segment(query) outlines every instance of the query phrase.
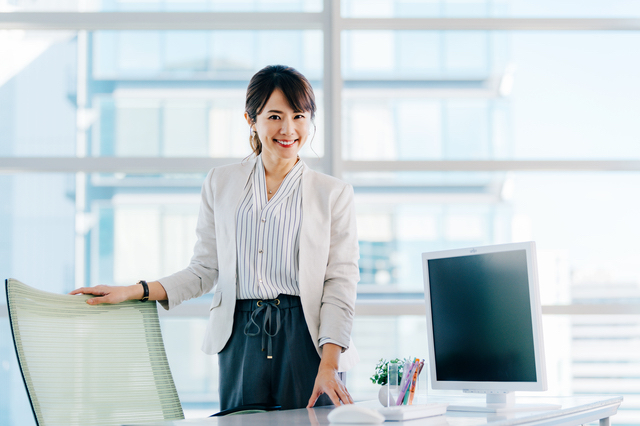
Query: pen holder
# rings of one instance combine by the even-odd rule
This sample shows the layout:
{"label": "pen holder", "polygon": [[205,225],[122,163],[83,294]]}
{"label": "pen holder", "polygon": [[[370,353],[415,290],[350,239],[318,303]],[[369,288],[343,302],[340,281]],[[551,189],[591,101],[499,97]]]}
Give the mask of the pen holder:
{"label": "pen holder", "polygon": [[[398,370],[401,364],[389,362],[387,368],[387,384],[380,389],[379,400],[382,405],[388,407],[392,407],[398,405],[415,405],[426,404],[427,401],[422,374],[415,375],[415,380],[410,378],[408,383],[405,383],[405,380],[399,381]],[[402,398],[400,395],[402,392]]]}

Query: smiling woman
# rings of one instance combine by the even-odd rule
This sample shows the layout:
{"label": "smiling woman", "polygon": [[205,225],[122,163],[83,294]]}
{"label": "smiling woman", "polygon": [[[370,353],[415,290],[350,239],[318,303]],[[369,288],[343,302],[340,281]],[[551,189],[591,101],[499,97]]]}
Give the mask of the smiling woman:
{"label": "smiling woman", "polygon": [[297,408],[354,402],[344,384],[343,373],[359,360],[350,338],[355,309],[356,287],[359,277],[357,235],[353,188],[341,180],[312,171],[297,155],[309,136],[309,130],[316,111],[315,98],[309,81],[293,68],[277,65],[264,68],[252,78],[247,91],[245,117],[251,129],[251,143],[255,157],[241,163],[214,168],[205,179],[196,232],[198,238],[189,267],[150,283],[143,281],[128,287],[99,286],[79,289],[71,292],[97,295],[88,304],[118,303],[127,299],[158,300],[166,310],[209,292],[214,293],[203,350],[209,354],[218,354],[220,377],[220,409],[225,410],[248,404],[270,407]]}
{"label": "smiling woman", "polygon": [[308,137],[309,133],[311,112],[294,111],[281,89],[275,89],[264,106],[263,110],[257,115],[256,120],[252,120],[248,112],[245,112],[245,116],[252,129],[252,141],[257,141],[256,146],[261,146],[261,153],[265,171],[269,200],[278,189],[286,176],[299,159],[298,154]]}
{"label": "smiling woman", "polygon": [[255,155],[262,155],[269,201],[278,189],[286,176],[299,159],[298,154],[309,136],[310,125],[315,117],[316,107],[314,92],[308,80],[295,69],[281,65],[267,66],[254,76],[248,87],[244,114],[251,131],[250,143]]}
{"label": "smiling woman", "polygon": [[[297,147],[296,154],[304,144],[308,135],[310,126],[315,117],[316,109],[315,95],[309,81],[301,74],[293,68],[280,65],[266,67],[257,73],[252,79],[247,90],[245,109],[245,117],[251,128],[251,145],[255,155],[260,155],[263,149],[263,141],[269,142],[268,137],[283,146],[288,146],[296,142]],[[298,140],[287,138],[297,132]],[[272,124],[267,121],[278,122]]]}

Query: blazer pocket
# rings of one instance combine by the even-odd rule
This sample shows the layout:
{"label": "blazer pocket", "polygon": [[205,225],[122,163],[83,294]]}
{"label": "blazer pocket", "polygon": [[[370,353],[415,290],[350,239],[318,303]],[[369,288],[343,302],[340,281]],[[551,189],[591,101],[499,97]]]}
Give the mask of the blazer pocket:
{"label": "blazer pocket", "polygon": [[214,292],[214,295],[212,303],[210,309],[211,310],[217,307],[221,304],[222,298],[222,292],[221,290]]}

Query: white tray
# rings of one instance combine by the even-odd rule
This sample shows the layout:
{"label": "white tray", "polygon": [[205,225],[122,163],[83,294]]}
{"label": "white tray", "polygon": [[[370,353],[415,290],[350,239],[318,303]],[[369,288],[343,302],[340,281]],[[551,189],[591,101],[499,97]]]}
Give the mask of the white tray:
{"label": "white tray", "polygon": [[390,407],[385,407],[377,408],[378,411],[385,416],[385,421],[403,421],[422,418],[442,415],[447,411],[448,403],[427,403],[429,404],[417,405],[405,405]]}

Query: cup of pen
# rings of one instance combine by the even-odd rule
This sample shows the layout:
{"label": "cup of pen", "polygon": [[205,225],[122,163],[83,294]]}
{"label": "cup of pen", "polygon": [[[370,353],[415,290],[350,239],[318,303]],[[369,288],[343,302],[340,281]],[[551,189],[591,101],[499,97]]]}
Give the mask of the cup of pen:
{"label": "cup of pen", "polygon": [[380,394],[380,401],[382,405],[389,407],[404,405],[413,405],[422,404],[426,402],[421,396],[421,385],[420,374],[424,366],[424,360],[416,359],[406,359],[402,361],[398,359],[386,362],[384,374],[386,382]]}
{"label": "cup of pen", "polygon": [[395,406],[406,405],[413,405],[422,402],[415,398],[420,392],[420,374],[424,366],[424,360],[417,358],[412,360],[410,359],[405,361],[403,368],[402,375],[397,387],[397,397],[395,400]]}

